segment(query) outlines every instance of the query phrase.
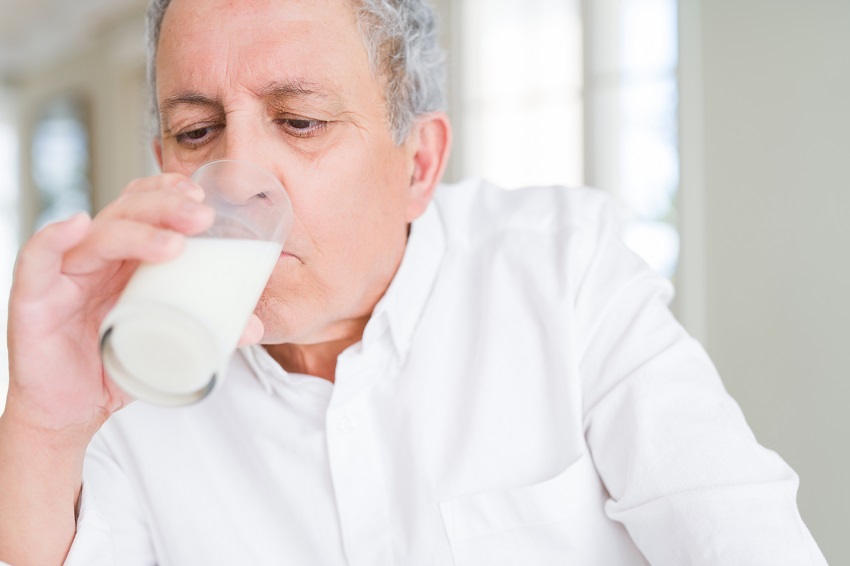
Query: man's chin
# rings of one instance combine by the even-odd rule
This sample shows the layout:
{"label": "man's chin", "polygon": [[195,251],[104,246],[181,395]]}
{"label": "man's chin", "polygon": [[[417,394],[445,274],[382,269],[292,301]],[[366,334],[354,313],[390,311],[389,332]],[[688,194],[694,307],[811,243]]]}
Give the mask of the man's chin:
{"label": "man's chin", "polygon": [[297,324],[298,317],[288,314],[285,309],[278,309],[274,311],[262,310],[258,308],[257,313],[264,326],[264,334],[259,343],[264,346],[287,344],[309,345],[323,342],[322,332],[305,324]]}

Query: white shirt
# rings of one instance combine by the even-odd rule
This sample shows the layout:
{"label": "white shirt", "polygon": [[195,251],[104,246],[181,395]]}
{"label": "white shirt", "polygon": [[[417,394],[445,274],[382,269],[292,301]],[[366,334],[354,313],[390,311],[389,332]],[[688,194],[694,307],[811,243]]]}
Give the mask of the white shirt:
{"label": "white shirt", "polygon": [[177,409],[135,403],[112,417],[92,442],[86,460],[78,530],[66,565],[135,565],[457,566],[782,565],[825,565],[824,560],[796,508],[797,476],[776,454],[759,446],[702,348],[677,324],[666,306],[673,292],[668,282],[654,274],[621,243],[608,200],[597,191],[548,188],[506,192],[476,181],[442,188],[424,216],[415,222],[400,269],[376,308],[361,340],[339,357],[335,384],[315,377],[285,373],[260,346],[235,354],[224,387],[198,405]]}

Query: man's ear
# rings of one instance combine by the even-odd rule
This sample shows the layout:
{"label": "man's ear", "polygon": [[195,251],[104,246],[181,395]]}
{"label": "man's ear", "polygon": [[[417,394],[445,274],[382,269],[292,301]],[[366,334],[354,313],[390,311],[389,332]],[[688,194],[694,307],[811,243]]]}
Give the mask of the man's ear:
{"label": "man's ear", "polygon": [[151,145],[154,156],[161,172],[163,170],[162,143],[161,138],[157,137],[152,140]]}
{"label": "man's ear", "polygon": [[408,143],[411,144],[412,158],[412,169],[407,210],[407,222],[411,222],[423,214],[433,196],[435,190],[445,170],[448,159],[452,138],[451,126],[448,118],[444,112],[434,112],[418,117],[414,123]]}

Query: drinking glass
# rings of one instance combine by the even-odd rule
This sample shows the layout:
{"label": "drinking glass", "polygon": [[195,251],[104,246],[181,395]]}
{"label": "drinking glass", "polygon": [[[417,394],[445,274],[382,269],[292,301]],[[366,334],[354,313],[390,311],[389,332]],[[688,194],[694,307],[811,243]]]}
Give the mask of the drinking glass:
{"label": "drinking glass", "polygon": [[277,263],[293,222],[292,206],[284,188],[275,176],[255,164],[237,160],[221,160],[202,165],[191,178],[205,191],[204,203],[215,209],[215,220],[208,232],[187,238],[185,248],[177,258],[163,263],[141,264],[132,276],[115,306],[104,319],[100,329],[102,362],[107,373],[116,384],[136,398],[164,405],[185,405],[202,399],[221,384],[231,355]]}

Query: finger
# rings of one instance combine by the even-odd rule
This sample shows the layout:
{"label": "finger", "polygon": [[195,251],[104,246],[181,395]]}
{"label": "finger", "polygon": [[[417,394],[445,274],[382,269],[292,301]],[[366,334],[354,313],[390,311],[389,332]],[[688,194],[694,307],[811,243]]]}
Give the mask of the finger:
{"label": "finger", "polygon": [[137,221],[180,232],[189,235],[193,235],[202,232],[210,227],[214,221],[215,211],[210,207],[200,203],[188,195],[178,192],[160,191],[143,191],[125,194],[109,206],[96,220],[107,219],[124,219]]}
{"label": "finger", "polygon": [[24,297],[40,297],[50,290],[61,276],[63,255],[86,238],[91,224],[91,218],[85,213],[80,213],[65,221],[50,224],[35,234],[20,250],[15,267],[14,286],[16,294]]}
{"label": "finger", "polygon": [[188,177],[184,175],[176,173],[167,173],[158,175],[136,179],[130,182],[123,190],[121,194],[129,194],[156,191],[164,191],[184,194],[199,202],[203,200],[204,196],[204,192],[202,188],[196,184]]}
{"label": "finger", "polygon": [[239,341],[238,346],[239,347],[256,344],[260,342],[264,335],[264,325],[257,315],[252,313],[249,319],[245,329]]}
{"label": "finger", "polygon": [[66,253],[62,265],[62,272],[71,275],[89,274],[108,267],[118,261],[133,260],[151,263],[159,263],[177,257],[185,245],[185,237],[173,231],[130,220],[110,220],[92,224],[92,229],[83,241]]}

